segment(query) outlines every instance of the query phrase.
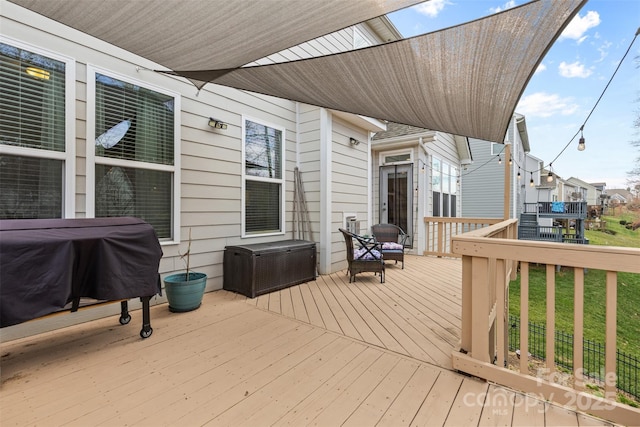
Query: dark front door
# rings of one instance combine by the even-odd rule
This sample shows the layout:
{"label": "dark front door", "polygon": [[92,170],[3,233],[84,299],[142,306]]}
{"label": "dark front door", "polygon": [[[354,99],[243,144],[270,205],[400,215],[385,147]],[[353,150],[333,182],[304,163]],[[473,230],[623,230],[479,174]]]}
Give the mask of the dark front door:
{"label": "dark front door", "polygon": [[413,234],[413,205],[412,207],[413,194],[412,190],[413,186],[412,179],[413,175],[412,170],[412,164],[381,166],[380,171],[380,223],[388,223],[397,225],[409,235]]}

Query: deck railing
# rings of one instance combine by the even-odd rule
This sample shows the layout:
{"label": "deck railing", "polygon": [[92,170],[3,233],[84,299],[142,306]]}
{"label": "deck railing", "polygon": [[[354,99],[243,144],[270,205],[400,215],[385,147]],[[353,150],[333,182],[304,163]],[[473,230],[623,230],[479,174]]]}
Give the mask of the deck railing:
{"label": "deck railing", "polygon": [[563,231],[562,227],[556,226],[543,226],[525,225],[527,226],[520,225],[518,228],[518,239],[545,241],[563,242]]}
{"label": "deck railing", "polygon": [[[616,402],[616,360],[617,276],[619,272],[640,273],[640,249],[517,240],[515,236],[516,220],[508,220],[489,227],[453,237],[452,242],[453,252],[462,257],[462,319],[461,350],[452,354],[454,369],[532,394],[538,397],[625,425],[636,425],[640,419],[640,409]],[[584,269],[606,270],[606,282],[602,284],[606,290],[606,330],[604,378],[604,398],[584,391],[583,365],[584,303]],[[561,376],[555,367],[555,273],[557,264],[574,269],[574,299],[573,388],[558,382]],[[533,263],[546,265],[546,366],[535,376],[530,374],[528,343],[529,267]],[[515,278],[519,264],[520,284],[520,349],[519,372],[505,368],[508,355],[508,304],[509,282]]]}
{"label": "deck railing", "polygon": [[535,213],[544,217],[556,217],[587,218],[587,202],[537,202],[533,203],[524,203],[524,213]]}
{"label": "deck railing", "polygon": [[451,257],[461,257],[451,252],[451,239],[458,235],[483,228],[499,223],[503,219],[491,218],[469,218],[447,217],[424,217],[425,227],[425,236],[426,242],[423,254],[426,256]]}

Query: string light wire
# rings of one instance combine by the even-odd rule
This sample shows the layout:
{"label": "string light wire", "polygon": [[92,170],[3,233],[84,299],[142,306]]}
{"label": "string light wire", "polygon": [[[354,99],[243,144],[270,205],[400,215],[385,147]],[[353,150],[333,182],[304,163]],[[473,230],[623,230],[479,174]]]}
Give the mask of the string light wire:
{"label": "string light wire", "polygon": [[[558,154],[554,159],[550,161],[548,165],[550,166],[562,155],[575,139],[583,130],[586,124],[606,92],[611,83],[631,49],[636,39],[640,33],[640,27],[639,27],[629,45],[621,60],[619,61],[617,66],[603,90],[579,129]],[[493,158],[490,158],[488,161],[476,168],[468,172],[460,175],[466,176],[476,171],[490,163]],[[514,158],[514,161],[518,167],[522,167],[525,172],[540,172],[545,168],[544,163],[542,167],[536,170],[530,171],[518,164],[518,163]],[[503,152],[501,151],[499,155]]]}

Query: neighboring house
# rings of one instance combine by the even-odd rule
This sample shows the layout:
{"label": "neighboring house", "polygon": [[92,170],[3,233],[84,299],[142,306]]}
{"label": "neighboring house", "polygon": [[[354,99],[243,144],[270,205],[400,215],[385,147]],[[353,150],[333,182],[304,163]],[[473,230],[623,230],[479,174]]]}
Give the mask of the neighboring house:
{"label": "neighboring house", "polygon": [[[474,164],[463,171],[461,179],[462,211],[464,217],[489,218],[503,218],[504,214],[505,192],[505,176],[506,168],[510,168],[509,201],[509,218],[517,218],[522,211],[527,200],[527,189],[528,177],[527,170],[539,170],[539,165],[531,166],[527,160],[530,147],[525,118],[522,114],[514,113],[505,136],[504,145],[481,140],[470,138],[469,142],[474,158]],[[510,158],[506,155],[506,144],[510,144],[511,153]]]}
{"label": "neighboring house", "polygon": [[[2,91],[0,138],[1,218],[75,218],[128,215],[137,216],[152,224],[161,242],[164,255],[159,269],[163,275],[185,269],[179,254],[185,250],[185,240],[192,228],[191,266],[209,275],[207,290],[222,289],[224,247],[293,238],[294,169],[300,169],[313,236],[318,248],[318,272],[325,274],[346,268],[345,246],[338,228],[344,226],[345,213],[356,215],[365,231],[379,217],[369,197],[374,190],[370,177],[377,173],[378,157],[372,157],[371,134],[387,129],[382,121],[211,84],[198,91],[188,80],[152,71],[157,64],[11,3],[4,3],[0,24],[0,87]],[[334,33],[258,61],[264,63],[330,54],[401,38],[386,16]],[[210,117],[225,125],[209,126]]]}
{"label": "neighboring house", "polygon": [[[581,195],[582,199],[581,201],[586,201],[589,206],[600,206],[600,197],[603,191],[594,185],[579,179],[579,178],[572,177],[566,180],[575,185]],[[573,197],[578,195],[569,195]],[[577,199],[572,201],[578,201]]]}
{"label": "neighboring house", "polygon": [[633,200],[633,194],[629,190],[623,189],[607,189],[606,192],[607,195],[610,196],[610,200],[616,200],[620,204],[624,205],[628,203]]}
{"label": "neighboring house", "polygon": [[373,223],[392,223],[401,227],[411,238],[411,246],[414,252],[420,254],[424,251],[425,233],[423,217],[428,216],[461,217],[460,183],[459,179],[461,167],[471,163],[472,158],[467,138],[421,128],[393,123],[388,123],[387,130],[376,133],[372,139],[373,173],[373,187],[371,197],[373,201]]}

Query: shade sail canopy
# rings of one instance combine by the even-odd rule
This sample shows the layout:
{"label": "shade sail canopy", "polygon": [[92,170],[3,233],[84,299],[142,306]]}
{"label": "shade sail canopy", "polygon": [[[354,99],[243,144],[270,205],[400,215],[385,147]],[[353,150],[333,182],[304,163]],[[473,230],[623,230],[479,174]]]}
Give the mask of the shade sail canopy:
{"label": "shade sail canopy", "polygon": [[201,86],[209,82],[385,120],[501,143],[515,107],[531,76],[547,51],[563,29],[587,0],[537,0],[476,21],[421,36],[348,52],[303,60],[255,67],[240,67],[280,50],[411,4],[417,1],[283,0],[260,1],[90,0],[11,0],[18,4],[154,61]]}
{"label": "shade sail canopy", "polygon": [[14,3],[160,64],[172,70],[213,70],[239,67],[282,50],[359,23],[423,1],[419,0],[9,0]]}

